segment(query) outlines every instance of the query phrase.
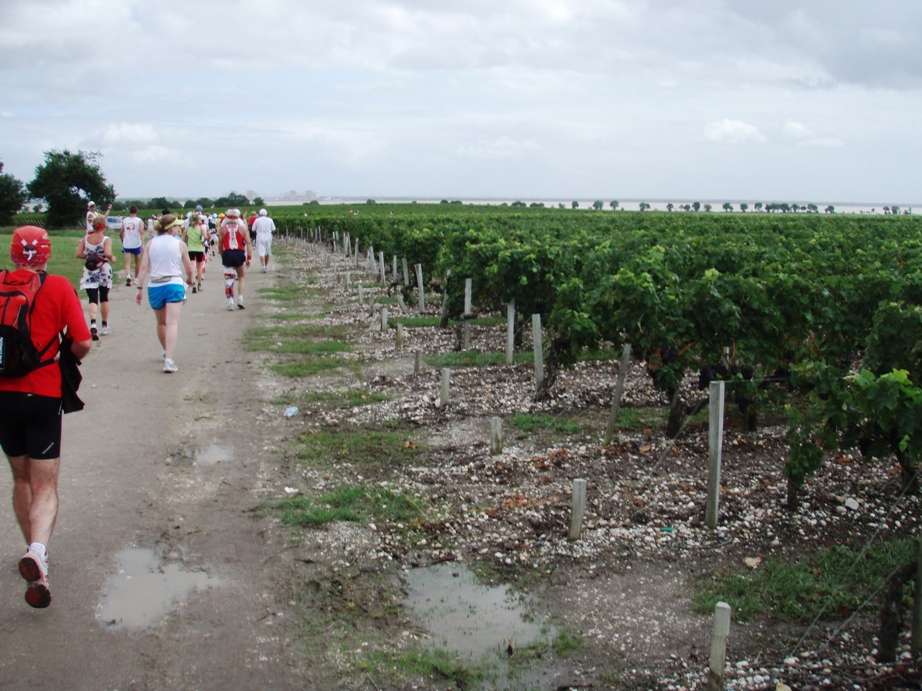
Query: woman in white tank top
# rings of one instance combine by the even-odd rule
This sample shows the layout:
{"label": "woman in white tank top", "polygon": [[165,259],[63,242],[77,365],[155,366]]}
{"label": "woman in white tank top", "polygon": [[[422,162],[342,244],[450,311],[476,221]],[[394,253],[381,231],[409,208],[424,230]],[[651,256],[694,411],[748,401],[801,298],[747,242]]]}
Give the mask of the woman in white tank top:
{"label": "woman in white tank top", "polygon": [[181,308],[186,299],[185,286],[191,285],[193,278],[193,268],[188,256],[187,246],[174,234],[183,222],[171,214],[165,214],[155,227],[156,234],[148,243],[144,250],[137,282],[138,291],[136,301],[140,306],[144,281],[149,275],[148,300],[155,312],[157,327],[157,335],[161,345],[164,372],[171,373],[178,370],[172,358],[178,338],[178,325]]}

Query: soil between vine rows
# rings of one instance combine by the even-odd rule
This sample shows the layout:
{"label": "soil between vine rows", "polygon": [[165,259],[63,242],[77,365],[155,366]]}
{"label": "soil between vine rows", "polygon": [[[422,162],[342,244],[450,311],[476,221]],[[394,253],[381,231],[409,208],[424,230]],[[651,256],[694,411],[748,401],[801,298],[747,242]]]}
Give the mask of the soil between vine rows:
{"label": "soil between vine rows", "polygon": [[[512,583],[531,596],[534,609],[582,642],[568,657],[537,661],[554,669],[545,688],[702,688],[706,675],[712,618],[692,611],[691,596],[700,581],[714,575],[749,571],[748,563],[795,559],[841,544],[860,550],[876,531],[884,540],[912,535],[918,531],[918,499],[898,501],[900,476],[889,463],[866,463],[854,455],[837,454],[805,485],[797,511],[783,509],[787,488],[782,472],[786,450],[783,426],[771,424],[754,433],[742,432],[738,414],[727,411],[719,526],[714,532],[703,525],[708,452],[707,423],[692,422],[674,443],[664,437],[663,423],[637,424],[612,446],[600,446],[619,364],[613,361],[585,362],[561,373],[548,401],[533,402],[533,369],[529,364],[451,368],[451,402],[439,407],[440,367],[427,366],[414,375],[414,349],[429,357],[456,349],[456,332],[435,327],[406,328],[402,351],[395,350],[393,329],[380,332],[380,319],[358,304],[358,290],[345,283],[361,279],[353,266],[319,248],[290,241],[275,289],[310,285],[303,300],[266,304],[262,324],[272,325],[272,315],[302,312],[311,327],[346,327],[352,351],[341,356],[355,365],[301,380],[267,374],[262,383],[267,414],[278,419],[285,405],[296,403],[301,413],[280,425],[284,462],[280,476],[263,487],[267,500],[293,493],[314,497],[340,485],[377,486],[418,497],[428,508],[428,517],[416,525],[335,523],[293,534],[291,586],[312,641],[307,652],[332,678],[357,680],[367,674],[376,688],[452,688],[454,681],[424,673],[386,674],[341,654],[344,647],[397,654],[426,637],[399,607],[401,570],[420,565],[456,560],[475,568],[488,581]],[[795,688],[903,688],[890,682],[907,671],[873,662],[879,599],[845,623],[851,612],[831,612],[813,626],[776,622],[770,615],[732,624],[728,647],[730,688],[774,688],[778,681]],[[297,456],[300,443],[323,430],[346,436],[381,430],[402,439],[408,456],[379,449],[368,457],[343,456],[307,465]],[[654,418],[667,404],[636,363],[629,371],[623,406]],[[588,480],[588,500],[582,536],[575,543],[567,540],[573,479]],[[505,326],[473,326],[472,350],[504,352]],[[489,417],[503,416],[507,442],[501,455],[490,455]],[[524,434],[511,424],[514,414],[540,415],[538,429]],[[353,407],[336,398],[348,390],[373,401]],[[253,360],[267,367],[289,356],[253,352]],[[340,615],[351,611],[351,632],[343,634]],[[404,316],[393,303],[389,305],[392,321]],[[437,296],[430,296],[428,314],[436,315]],[[366,285],[364,296],[385,294]]]}

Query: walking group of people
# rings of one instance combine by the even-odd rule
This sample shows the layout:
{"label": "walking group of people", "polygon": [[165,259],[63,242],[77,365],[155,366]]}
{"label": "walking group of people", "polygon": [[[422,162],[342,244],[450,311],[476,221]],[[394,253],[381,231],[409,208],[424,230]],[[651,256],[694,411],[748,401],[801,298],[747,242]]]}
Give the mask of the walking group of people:
{"label": "walking group of people", "polygon": [[[93,342],[109,332],[109,291],[112,287],[114,257],[111,238],[106,235],[109,208],[101,214],[89,201],[85,235],[78,244],[75,256],[85,262],[79,285],[88,298],[89,325],[78,296],[66,278],[45,273],[52,252],[48,232],[32,225],[15,230],[9,251],[14,270],[0,270],[0,443],[13,471],[13,511],[27,546],[17,568],[27,584],[25,601],[36,609],[51,605],[47,547],[57,518],[62,414],[83,407],[75,392],[80,379],[76,366],[91,350]],[[253,238],[238,208],[217,216],[214,226],[199,207],[184,220],[165,210],[152,225],[152,237],[144,244],[144,224],[133,206],[120,228],[127,286],[137,286],[136,303],[140,305],[146,283],[148,301],[154,312],[165,374],[179,370],[173,359],[181,308],[187,298],[187,289],[201,293],[210,247],[215,246],[221,255],[229,310],[244,309],[244,275],[252,260]],[[253,222],[256,245],[264,272],[268,270],[274,224],[263,208]]]}

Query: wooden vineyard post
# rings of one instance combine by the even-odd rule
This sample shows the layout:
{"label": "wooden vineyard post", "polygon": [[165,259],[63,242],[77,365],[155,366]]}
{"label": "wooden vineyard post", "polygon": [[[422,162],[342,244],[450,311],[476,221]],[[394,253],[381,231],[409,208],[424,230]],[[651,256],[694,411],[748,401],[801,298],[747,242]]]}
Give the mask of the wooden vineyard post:
{"label": "wooden vineyard post", "polygon": [[543,335],[540,314],[532,314],[533,338],[534,359],[535,371],[535,382],[536,388],[540,387],[544,377],[543,372]]}
{"label": "wooden vineyard post", "polygon": [[445,286],[443,290],[443,294],[439,325],[440,328],[447,328],[448,324],[448,304],[449,300],[448,285],[448,281],[451,275],[451,270],[449,269],[446,274],[445,282]]}
{"label": "wooden vineyard post", "polygon": [[490,421],[491,435],[491,455],[497,455],[501,454],[503,450],[504,441],[503,422],[501,417],[491,417]]}
{"label": "wooden vineyard post", "polygon": [[717,527],[719,510],[719,497],[722,453],[725,382],[721,381],[712,381],[709,386],[709,446],[708,469],[708,484],[705,522],[708,527],[713,529]]}
{"label": "wooden vineyard post", "polygon": [[363,285],[361,281],[358,282],[358,287],[359,305],[361,308],[364,304],[364,294]]}
{"label": "wooden vineyard post", "polygon": [[359,240],[360,239],[356,238],[355,243],[355,249],[353,258],[354,260],[354,266],[358,267],[360,251],[360,245]]}
{"label": "wooden vineyard post", "polygon": [[464,313],[462,317],[463,321],[463,349],[466,350],[470,348],[471,332],[471,326],[470,321],[472,305],[472,278],[465,278],[465,285],[464,308]]}
{"label": "wooden vineyard post", "polygon": [[418,376],[421,372],[422,364],[421,350],[414,350],[414,374]]}
{"label": "wooden vineyard post", "polygon": [[515,300],[513,297],[507,305],[507,327],[506,350],[506,364],[511,366],[514,362],[514,347],[515,325]]}
{"label": "wooden vineyard post", "polygon": [[914,595],[911,636],[911,652],[913,660],[918,660],[922,652],[922,538],[920,536],[918,550],[914,589]]}
{"label": "wooden vineyard post", "polygon": [[383,251],[379,251],[379,274],[380,280],[382,284],[386,285],[386,273],[385,256]]}
{"label": "wooden vineyard post", "polygon": [[630,363],[631,345],[629,342],[624,347],[617,380],[615,394],[603,442],[604,447],[611,444],[615,436],[616,425],[620,409],[621,400],[623,395],[624,386],[628,368]]}
{"label": "wooden vineyard post", "polygon": [[388,328],[388,309],[385,305],[381,308],[380,315],[381,321],[380,325],[380,329],[382,332],[386,332]]}
{"label": "wooden vineyard post", "polygon": [[402,258],[402,268],[403,272],[404,286],[408,288],[410,284],[408,269],[408,263],[406,258]]}
{"label": "wooden vineyard post", "polygon": [[395,283],[398,281],[398,259],[396,255],[392,255],[392,276]]}
{"label": "wooden vineyard post", "polygon": [[725,687],[724,670],[726,662],[726,645],[729,632],[731,617],[731,608],[727,603],[718,602],[715,607],[715,613],[710,655],[707,687],[707,691],[722,691]]}
{"label": "wooden vineyard post", "polygon": [[441,371],[441,387],[438,407],[441,407],[450,402],[450,368],[443,368]]}
{"label": "wooden vineyard post", "polygon": [[403,347],[404,336],[403,323],[398,322],[396,326],[395,347],[396,352],[402,351]]}
{"label": "wooden vineyard post", "polygon": [[421,313],[425,311],[425,293],[423,279],[422,264],[415,264],[415,270],[417,283],[419,294],[419,310]]}
{"label": "wooden vineyard post", "polygon": [[587,479],[576,479],[573,481],[571,517],[568,536],[568,541],[575,541],[579,539],[581,532],[586,503]]}

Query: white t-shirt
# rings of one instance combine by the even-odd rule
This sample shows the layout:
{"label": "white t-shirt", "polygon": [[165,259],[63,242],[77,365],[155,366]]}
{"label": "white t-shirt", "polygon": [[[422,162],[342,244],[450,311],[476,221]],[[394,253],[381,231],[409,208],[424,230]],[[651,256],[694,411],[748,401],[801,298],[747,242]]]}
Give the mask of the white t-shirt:
{"label": "white t-shirt", "polygon": [[253,222],[253,228],[257,235],[257,236],[262,234],[271,235],[276,229],[274,222],[267,216],[260,216]]}
{"label": "white t-shirt", "polygon": [[89,233],[93,232],[93,228],[92,223],[98,213],[94,209],[88,211],[86,215],[86,232]]}
{"label": "white t-shirt", "polygon": [[[151,239],[148,250],[150,265],[150,281],[148,287],[153,287],[170,284],[176,284],[183,285],[183,266],[179,238],[167,234],[158,235]],[[168,276],[166,280],[159,281],[154,279]]]}
{"label": "white t-shirt", "polygon": [[143,220],[135,216],[129,216],[122,220],[123,239],[122,242],[123,248],[130,249],[141,247],[143,243],[142,238]]}

